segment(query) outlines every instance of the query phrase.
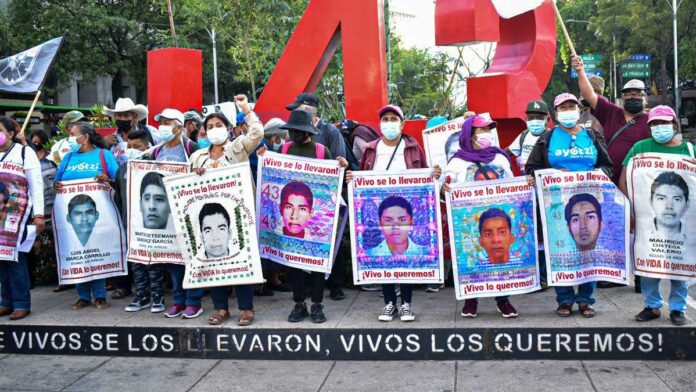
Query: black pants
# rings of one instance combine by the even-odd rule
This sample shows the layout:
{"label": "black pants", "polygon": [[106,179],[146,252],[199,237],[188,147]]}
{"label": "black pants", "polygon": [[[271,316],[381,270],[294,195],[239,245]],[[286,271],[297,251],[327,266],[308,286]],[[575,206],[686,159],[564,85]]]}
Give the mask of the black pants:
{"label": "black pants", "polygon": [[290,278],[293,290],[293,300],[296,302],[304,302],[306,297],[305,280],[309,275],[310,281],[311,297],[312,303],[322,303],[323,297],[325,274],[320,272],[312,272],[308,274],[302,270],[295,268],[289,268]]}
{"label": "black pants", "polygon": [[[388,304],[390,301],[393,305],[397,305],[397,297],[395,288],[395,284],[382,284],[382,290],[385,304]],[[411,303],[412,298],[413,284],[400,284],[401,297],[402,303]]]}

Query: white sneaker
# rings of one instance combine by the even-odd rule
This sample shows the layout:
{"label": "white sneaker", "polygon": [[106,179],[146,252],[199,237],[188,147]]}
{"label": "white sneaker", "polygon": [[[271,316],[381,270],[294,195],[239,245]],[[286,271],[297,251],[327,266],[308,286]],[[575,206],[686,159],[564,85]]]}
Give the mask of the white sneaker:
{"label": "white sneaker", "polygon": [[400,317],[401,321],[407,322],[414,321],[416,317],[415,315],[416,314],[411,311],[409,303],[405,303],[401,305],[401,315]]}
{"label": "white sneaker", "polygon": [[392,321],[395,316],[396,316],[398,312],[396,307],[393,303],[389,302],[383,309],[381,313],[378,317],[379,322],[380,321]]}

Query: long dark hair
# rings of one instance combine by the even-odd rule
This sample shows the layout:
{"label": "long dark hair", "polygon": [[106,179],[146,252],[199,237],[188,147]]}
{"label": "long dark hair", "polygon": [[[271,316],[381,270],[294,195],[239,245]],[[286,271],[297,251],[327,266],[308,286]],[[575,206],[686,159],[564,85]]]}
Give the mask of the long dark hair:
{"label": "long dark hair", "polygon": [[212,118],[216,118],[220,119],[227,128],[229,128],[231,124],[224,114],[219,112],[215,112],[211,113],[207,116],[206,117],[204,121],[203,125],[207,130],[207,124]]}
{"label": "long dark hair", "polygon": [[81,122],[74,125],[78,127],[78,131],[83,135],[87,135],[90,143],[94,146],[98,148],[106,149],[107,147],[106,143],[103,136],[97,133],[94,126],[90,123],[86,122]]}
{"label": "long dark hair", "polygon": [[16,138],[18,131],[17,126],[17,122],[11,118],[6,116],[0,116],[0,122],[7,131],[8,132],[12,135],[11,139],[16,142]]}

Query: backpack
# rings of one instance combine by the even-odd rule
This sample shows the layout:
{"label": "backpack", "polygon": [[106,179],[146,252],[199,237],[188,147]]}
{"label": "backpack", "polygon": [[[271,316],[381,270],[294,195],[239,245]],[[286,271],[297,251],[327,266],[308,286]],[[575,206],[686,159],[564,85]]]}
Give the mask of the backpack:
{"label": "backpack", "polygon": [[[354,155],[352,151],[354,144],[356,133],[360,133],[360,137],[368,143],[378,139],[381,137],[378,132],[369,126],[364,124],[361,124],[352,120],[346,120],[341,125],[341,134],[343,137],[346,148],[346,158],[349,164],[349,170],[355,171],[359,169],[360,163]],[[359,132],[355,132],[357,128]]]}
{"label": "backpack", "polygon": [[[325,148],[322,144],[318,143],[315,143],[315,150],[317,159],[324,159],[325,155]],[[293,142],[288,142],[284,143],[281,149],[281,154],[287,154]]]}

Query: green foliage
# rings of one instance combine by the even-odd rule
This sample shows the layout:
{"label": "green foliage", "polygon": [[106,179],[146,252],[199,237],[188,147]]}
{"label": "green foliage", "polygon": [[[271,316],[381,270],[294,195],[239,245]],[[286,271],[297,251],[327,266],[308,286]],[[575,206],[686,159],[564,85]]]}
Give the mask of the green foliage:
{"label": "green foliage", "polygon": [[105,105],[101,104],[95,104],[91,109],[91,117],[90,119],[94,124],[96,128],[113,128],[117,126],[115,120],[111,117],[106,115],[104,112]]}
{"label": "green foliage", "polygon": [[184,216],[185,225],[190,243],[192,253],[195,253],[197,250],[197,245],[196,238],[193,231],[193,227],[189,213]]}

